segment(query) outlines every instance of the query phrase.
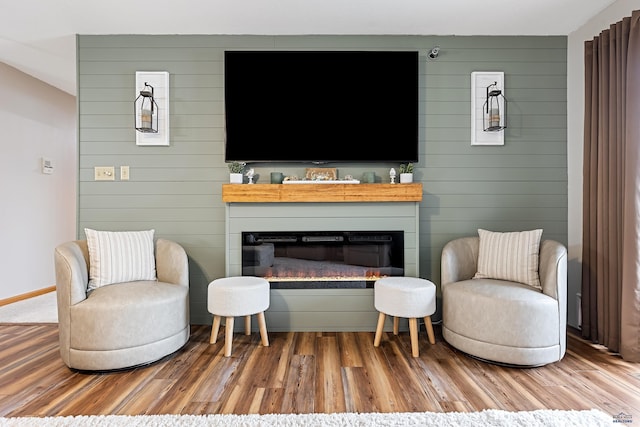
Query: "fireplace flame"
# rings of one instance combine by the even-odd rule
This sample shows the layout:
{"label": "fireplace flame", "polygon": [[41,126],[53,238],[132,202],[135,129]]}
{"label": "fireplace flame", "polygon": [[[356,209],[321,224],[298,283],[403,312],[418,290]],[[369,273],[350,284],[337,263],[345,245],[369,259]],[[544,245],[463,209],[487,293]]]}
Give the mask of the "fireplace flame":
{"label": "fireplace flame", "polygon": [[307,271],[285,271],[275,275],[270,272],[266,272],[262,277],[271,282],[284,282],[307,281],[311,281],[315,282],[320,281],[375,281],[388,275],[377,272],[368,272],[364,275],[351,275],[340,273],[330,274],[332,273],[317,274]]}

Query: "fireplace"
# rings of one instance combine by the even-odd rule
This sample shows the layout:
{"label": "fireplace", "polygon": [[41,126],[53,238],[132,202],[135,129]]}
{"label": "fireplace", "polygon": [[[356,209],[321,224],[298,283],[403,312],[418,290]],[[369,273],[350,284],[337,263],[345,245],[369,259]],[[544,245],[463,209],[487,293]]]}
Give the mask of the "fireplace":
{"label": "fireplace", "polygon": [[269,280],[272,289],[329,289],[352,288],[372,288],[374,283],[378,278],[392,276],[401,276],[405,275],[404,262],[404,231],[371,231],[267,231],[263,232],[251,231],[242,232],[242,275],[263,277]]}
{"label": "fireplace", "polygon": [[[282,234],[282,230],[321,232],[328,230],[344,230],[368,234],[372,231],[387,234],[387,230],[401,230],[404,245],[401,253],[404,261],[403,276],[420,277],[419,204],[422,194],[422,184],[298,184],[294,185],[276,184],[257,184],[249,185],[223,184],[223,199],[225,203],[225,276],[238,276],[243,274],[242,260],[248,256],[253,256],[253,267],[259,266],[260,249],[252,248],[253,254],[247,255],[244,246],[256,246],[257,241],[245,240],[247,233],[255,235],[269,232],[277,236]],[[301,279],[295,280],[296,284],[283,284],[281,279],[276,288],[272,287],[270,294],[270,305],[265,315],[269,331],[279,332],[298,331],[375,331],[379,313],[374,306],[374,289],[370,280],[352,280],[345,285],[365,287],[328,288],[336,285],[335,281],[320,281],[325,288],[307,287]],[[206,293],[201,303],[202,311],[206,312]],[[275,262],[277,242],[262,242],[273,244]],[[269,257],[270,250],[261,250],[267,253],[261,255]],[[401,320],[400,330],[407,327]],[[237,327],[239,332],[243,325],[239,322]],[[207,316],[202,322],[211,322]],[[298,288],[281,288],[290,285]]]}

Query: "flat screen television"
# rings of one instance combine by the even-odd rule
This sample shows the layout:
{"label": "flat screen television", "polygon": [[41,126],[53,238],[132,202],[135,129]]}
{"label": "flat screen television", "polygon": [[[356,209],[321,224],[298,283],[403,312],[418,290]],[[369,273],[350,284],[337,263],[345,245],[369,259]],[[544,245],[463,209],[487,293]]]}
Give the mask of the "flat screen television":
{"label": "flat screen television", "polygon": [[418,51],[263,51],[225,51],[224,67],[225,119],[225,161],[268,162],[418,162]]}

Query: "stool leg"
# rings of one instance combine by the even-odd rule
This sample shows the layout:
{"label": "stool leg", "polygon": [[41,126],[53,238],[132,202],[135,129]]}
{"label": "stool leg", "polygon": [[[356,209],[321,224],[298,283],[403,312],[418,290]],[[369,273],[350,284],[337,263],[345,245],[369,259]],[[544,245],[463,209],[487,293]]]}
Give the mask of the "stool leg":
{"label": "stool leg", "polygon": [[380,311],[374,340],[374,347],[378,347],[380,343],[384,325],[385,318],[385,314],[381,312]]}
{"label": "stool leg", "polygon": [[394,335],[398,335],[399,331],[399,317],[395,316],[393,319],[393,331]]}
{"label": "stool leg", "polygon": [[435,338],[432,323],[429,315],[424,317],[425,326],[428,336],[430,344],[435,344]]}
{"label": "stool leg", "polygon": [[233,334],[234,322],[234,317],[226,317],[225,330],[225,357],[229,357],[231,355],[232,345]]}
{"label": "stool leg", "polygon": [[419,357],[418,335],[417,318],[410,318],[409,321],[410,332],[410,336],[412,351],[412,357]]}
{"label": "stool leg", "polygon": [[268,337],[264,312],[261,312],[257,314],[260,334],[263,346],[269,346],[269,341]]}
{"label": "stool leg", "polygon": [[214,344],[217,342],[217,338],[221,319],[219,315],[214,315],[213,317],[213,321],[210,339],[210,344]]}
{"label": "stool leg", "polygon": [[245,335],[251,335],[251,315],[247,315],[246,317],[245,315]]}

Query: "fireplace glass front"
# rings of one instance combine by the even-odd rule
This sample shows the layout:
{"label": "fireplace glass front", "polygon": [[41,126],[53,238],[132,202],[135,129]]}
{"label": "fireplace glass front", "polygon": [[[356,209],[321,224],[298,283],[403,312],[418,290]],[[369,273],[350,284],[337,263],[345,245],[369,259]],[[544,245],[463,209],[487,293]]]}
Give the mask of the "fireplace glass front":
{"label": "fireplace glass front", "polygon": [[242,232],[242,275],[263,277],[270,281],[272,289],[362,288],[371,288],[376,279],[383,277],[404,275],[404,231],[330,231],[322,232]]}

